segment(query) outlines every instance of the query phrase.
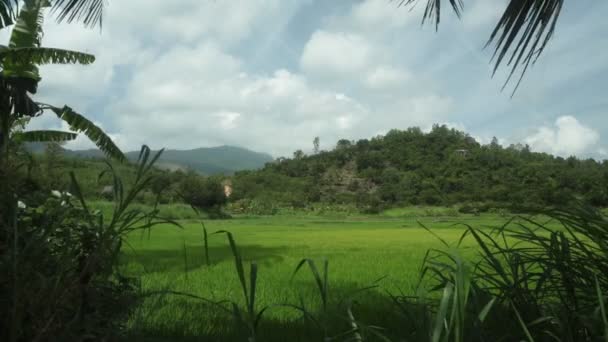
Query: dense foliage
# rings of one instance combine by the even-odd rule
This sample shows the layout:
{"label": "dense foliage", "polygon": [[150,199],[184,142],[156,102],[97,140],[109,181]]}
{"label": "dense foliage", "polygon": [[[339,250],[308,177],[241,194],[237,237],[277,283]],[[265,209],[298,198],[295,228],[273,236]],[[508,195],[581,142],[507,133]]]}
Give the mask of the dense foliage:
{"label": "dense foliage", "polygon": [[572,194],[596,206],[608,206],[608,163],[591,159],[583,160],[574,157],[564,158],[542,153],[531,152],[527,146],[517,145],[503,147],[494,139],[490,144],[482,145],[463,132],[437,125],[427,134],[418,128],[410,128],[404,131],[393,130],[382,136],[356,141],[340,140],[333,150],[307,156],[297,152],[292,159],[280,158],[259,171],[238,172],[234,178],[235,198],[273,198],[284,203],[299,205],[312,202],[345,203],[357,203],[363,208],[414,204],[441,205],[463,204],[463,210],[483,209],[493,206],[510,206],[537,207],[562,203]]}
{"label": "dense foliage", "polygon": [[[333,309],[329,281],[329,263],[303,259],[296,265],[292,278],[303,268],[309,268],[318,289],[320,309],[310,309],[303,295],[298,303],[278,303],[274,306],[300,313],[307,332],[317,335],[314,340],[385,340],[396,339],[444,341],[532,340],[585,341],[608,340],[608,320],[604,299],[608,284],[607,218],[587,203],[602,207],[608,203],[606,163],[533,153],[525,146],[502,147],[495,141],[483,147],[466,134],[438,125],[428,134],[416,129],[389,132],[386,136],[355,142],[340,140],[332,152],[319,152],[319,138],[315,138],[313,157],[296,150],[293,159],[281,159],[259,171],[243,172],[234,177],[236,207],[275,212],[277,203],[306,208],[312,203],[355,203],[363,210],[373,212],[384,206],[403,204],[436,204],[476,203],[468,208],[499,206],[539,207],[553,205],[554,209],[536,211],[562,224],[558,230],[524,216],[502,227],[496,234],[468,227],[466,233],[475,239],[480,252],[479,261],[473,265],[454,249],[429,251],[423,263],[422,282],[430,273],[433,289],[442,293],[428,298],[389,295],[395,306],[378,308],[382,318],[396,317],[407,324],[403,335],[357,320],[355,296],[375,287],[359,289]],[[67,106],[55,107],[33,101],[40,78],[38,65],[52,63],[91,63],[95,57],[83,53],[41,47],[43,9],[53,5],[49,0],[25,0],[20,11],[15,0],[0,1],[0,29],[15,23],[9,44],[0,50],[0,304],[0,338],[9,341],[65,341],[114,340],[119,338],[138,294],[137,282],[122,275],[118,261],[127,235],[170,221],[160,218],[156,205],[146,212],[131,204],[149,194],[154,201],[175,201],[175,195],[198,209],[218,209],[227,201],[221,180],[192,173],[158,171],[152,168],[159,157],[143,146],[136,165],[116,167],[107,162],[99,176],[87,176],[89,194],[84,192],[74,173],[65,170],[73,167],[95,175],[101,162],[64,160],[58,144],[49,144],[43,158],[33,158],[22,150],[22,142],[61,141],[75,139],[75,133],[54,131],[24,131],[29,119],[49,110],[69,124],[71,129],[86,134],[107,155],[123,160],[127,159],[101,129]],[[268,306],[259,305],[258,264],[253,260],[247,268],[232,233],[219,231],[227,236],[243,298],[234,296],[216,302],[187,293],[163,292],[193,298],[233,316],[236,340],[257,341]],[[497,66],[513,41],[501,39],[528,25],[522,39],[537,36],[523,65],[541,52],[554,26],[537,26],[558,17],[562,2],[556,0],[541,9],[530,2],[512,1],[491,37],[499,37]],[[89,25],[100,21],[102,0],[58,0],[53,2],[61,20],[81,19]],[[85,197],[94,196],[99,186],[113,207],[109,213],[91,209]],[[439,20],[439,1],[429,1],[424,17]],[[210,267],[207,229],[202,224],[206,265]],[[574,196],[583,202],[560,208]],[[186,246],[183,242],[186,280],[188,272]],[[449,1],[459,15],[460,4]],[[526,52],[527,44],[514,50]],[[294,326],[284,325],[292,334]]]}
{"label": "dense foliage", "polygon": [[204,178],[194,173],[190,173],[184,177],[184,179],[180,181],[178,192],[184,202],[198,209],[214,212],[219,212],[220,208],[228,201],[224,191],[224,188],[219,179],[210,177],[208,178]]}

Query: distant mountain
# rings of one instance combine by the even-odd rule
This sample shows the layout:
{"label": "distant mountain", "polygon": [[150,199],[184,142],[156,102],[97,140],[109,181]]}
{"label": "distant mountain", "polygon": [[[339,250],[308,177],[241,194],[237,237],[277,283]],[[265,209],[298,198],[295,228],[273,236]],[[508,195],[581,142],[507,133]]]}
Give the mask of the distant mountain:
{"label": "distant mountain", "polygon": [[[181,168],[187,168],[195,170],[205,174],[231,174],[236,171],[261,168],[268,162],[272,161],[273,157],[268,154],[256,152],[243,148],[231,146],[218,146],[220,147],[200,148],[189,150],[165,150],[159,160],[158,166],[162,168],[172,169]],[[130,159],[136,160],[139,155],[139,151],[135,152],[128,152],[126,156]]]}
{"label": "distant mountain", "polygon": [[[217,146],[219,147],[200,148],[189,150],[165,150],[157,162],[159,168],[175,170],[178,169],[192,169],[204,174],[231,174],[236,171],[261,168],[268,162],[272,161],[273,157],[269,154],[256,152],[243,148],[232,146]],[[105,158],[104,154],[99,150],[95,149],[81,150],[72,150],[64,149],[65,155],[69,156],[85,158]],[[44,151],[44,145],[39,143],[27,145],[28,150],[35,153],[40,153]],[[139,151],[132,151],[125,154],[129,160],[136,161],[139,155]]]}

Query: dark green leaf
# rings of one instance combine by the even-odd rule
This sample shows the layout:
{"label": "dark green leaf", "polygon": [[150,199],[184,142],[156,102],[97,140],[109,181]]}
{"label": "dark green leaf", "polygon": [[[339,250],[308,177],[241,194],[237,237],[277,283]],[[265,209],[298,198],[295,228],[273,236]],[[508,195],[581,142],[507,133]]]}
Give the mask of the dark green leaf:
{"label": "dark green leaf", "polygon": [[91,141],[95,143],[98,148],[108,156],[116,159],[122,162],[127,160],[122,152],[106,134],[98,127],[82,115],[75,112],[68,106],[62,107],[64,108],[50,107],[58,117],[70,125],[70,128],[75,131],[84,133]]}
{"label": "dark green leaf", "polygon": [[30,131],[20,132],[15,133],[14,138],[19,141],[32,142],[59,142],[73,140],[77,137],[77,134],[71,132],[67,132],[50,130],[38,130],[34,131]]}
{"label": "dark green leaf", "polygon": [[[74,51],[53,48],[33,47],[21,47],[5,49],[0,51],[0,60],[10,65],[31,64],[39,65],[50,64],[82,64],[86,65],[95,62],[95,57],[90,54]],[[12,76],[10,72],[6,72],[4,76]]]}

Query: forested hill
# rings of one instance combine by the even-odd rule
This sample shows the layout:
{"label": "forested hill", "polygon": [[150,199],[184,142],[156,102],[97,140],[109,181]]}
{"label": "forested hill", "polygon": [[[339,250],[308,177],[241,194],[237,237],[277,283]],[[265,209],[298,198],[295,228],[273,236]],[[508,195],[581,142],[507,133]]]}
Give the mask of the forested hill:
{"label": "forested hill", "polygon": [[[199,148],[188,150],[165,150],[157,163],[157,167],[172,170],[180,169],[184,170],[189,169],[208,175],[219,174],[231,174],[236,171],[261,168],[268,162],[273,160],[272,156],[264,153],[255,152],[247,149],[233,146],[220,146],[216,147]],[[69,157],[89,158],[98,159],[105,158],[102,152],[96,149],[82,150],[76,150],[62,149],[62,154]],[[41,153],[45,151],[45,145],[42,143],[31,143],[26,146],[32,152],[36,152]],[[132,151],[125,153],[129,160],[133,161],[137,160],[140,151]]]}
{"label": "forested hill", "polygon": [[260,170],[240,172],[234,176],[234,199],[271,199],[294,205],[304,205],[309,202],[356,203],[360,206],[371,207],[411,204],[448,205],[470,203],[532,205],[558,204],[573,194],[598,206],[608,206],[608,162],[556,157],[548,154],[531,152],[527,146],[517,145],[502,148],[495,139],[491,144],[481,145],[466,133],[442,126],[435,126],[430,132],[425,133],[418,128],[411,128],[405,131],[393,130],[386,135],[357,141],[340,140],[334,150],[307,155],[298,150],[291,159],[279,159]]}

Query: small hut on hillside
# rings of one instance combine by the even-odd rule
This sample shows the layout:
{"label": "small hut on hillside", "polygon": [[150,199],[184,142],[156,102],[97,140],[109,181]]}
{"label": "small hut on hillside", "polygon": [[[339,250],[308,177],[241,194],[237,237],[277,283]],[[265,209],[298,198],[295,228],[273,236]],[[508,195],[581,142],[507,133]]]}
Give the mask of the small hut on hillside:
{"label": "small hut on hillside", "polygon": [[458,149],[454,151],[456,152],[455,153],[463,157],[467,157],[469,151],[466,149]]}

